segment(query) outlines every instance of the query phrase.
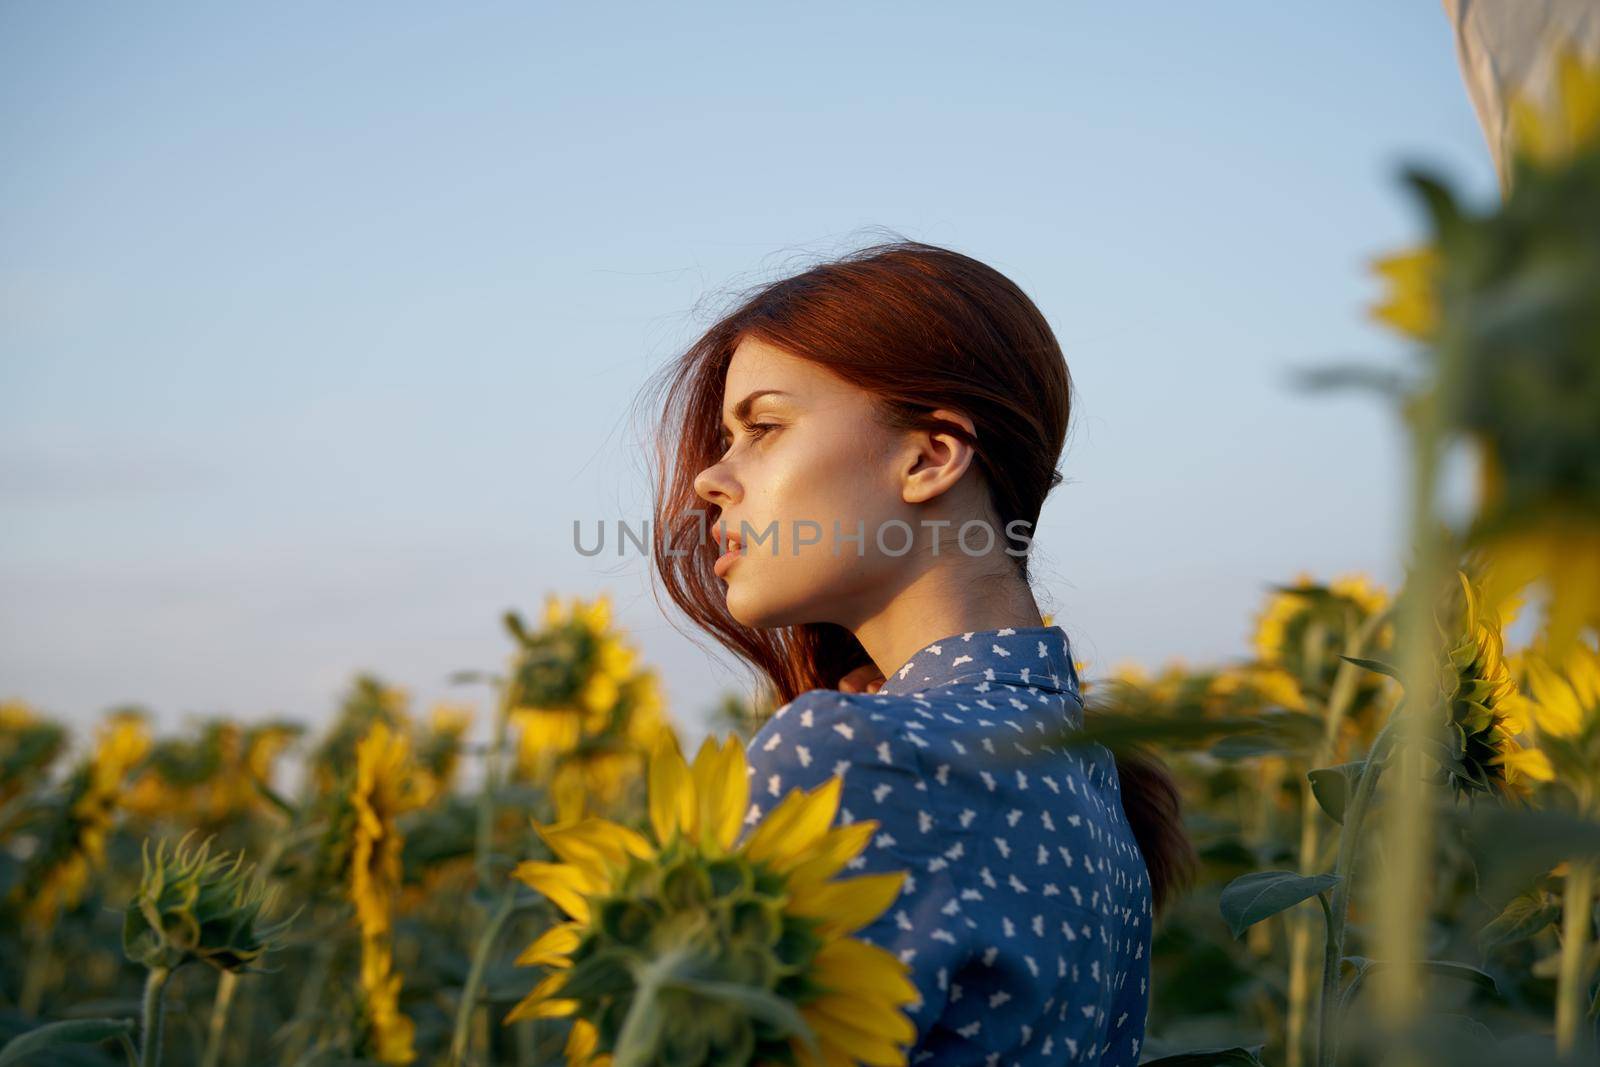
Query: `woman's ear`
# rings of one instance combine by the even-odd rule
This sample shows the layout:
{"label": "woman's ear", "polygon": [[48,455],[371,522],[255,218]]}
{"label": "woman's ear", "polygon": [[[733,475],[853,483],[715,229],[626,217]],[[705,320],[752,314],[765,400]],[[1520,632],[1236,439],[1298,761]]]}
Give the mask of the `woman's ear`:
{"label": "woman's ear", "polygon": [[[902,477],[902,499],[908,503],[920,503],[934,498],[947,491],[957,483],[973,461],[975,454],[973,446],[956,434],[936,427],[912,431],[909,435],[908,459]],[[976,438],[975,424],[967,415],[947,409],[936,409],[929,417],[958,425]]]}

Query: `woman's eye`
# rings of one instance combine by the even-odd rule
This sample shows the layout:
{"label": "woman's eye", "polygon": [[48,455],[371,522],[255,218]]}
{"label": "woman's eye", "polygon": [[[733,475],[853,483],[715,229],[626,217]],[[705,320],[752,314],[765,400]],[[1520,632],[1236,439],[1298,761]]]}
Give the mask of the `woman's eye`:
{"label": "woman's eye", "polygon": [[[755,424],[743,423],[742,426],[745,432],[754,440],[759,440],[773,430],[781,428],[779,424],[767,424],[761,423]],[[725,433],[719,437],[717,444],[722,454],[726,454],[733,447],[733,439],[731,435]]]}

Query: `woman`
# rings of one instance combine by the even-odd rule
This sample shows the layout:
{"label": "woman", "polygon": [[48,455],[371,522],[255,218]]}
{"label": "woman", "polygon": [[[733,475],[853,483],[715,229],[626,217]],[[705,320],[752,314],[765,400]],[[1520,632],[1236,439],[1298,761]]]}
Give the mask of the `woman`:
{"label": "woman", "polygon": [[852,864],[861,873],[910,870],[897,903],[856,935],[892,951],[907,963],[922,1000],[907,1009],[916,1029],[910,1064],[1137,1063],[1145,1026],[1152,921],[1193,866],[1172,782],[1154,759],[1059,743],[1061,732],[1082,726],[1083,704],[1067,636],[1044,622],[1029,586],[1027,549],[1066,437],[1072,384],[1059,346],[1037,307],[1007,277],[961,253],[912,241],[870,247],[760,288],[717,322],[668,371],[655,511],[654,563],[668,594],[694,621],[765,676],[782,705],[749,742],[753,825],[789,791],[843,776],[840,821],[878,820],[872,846]]}

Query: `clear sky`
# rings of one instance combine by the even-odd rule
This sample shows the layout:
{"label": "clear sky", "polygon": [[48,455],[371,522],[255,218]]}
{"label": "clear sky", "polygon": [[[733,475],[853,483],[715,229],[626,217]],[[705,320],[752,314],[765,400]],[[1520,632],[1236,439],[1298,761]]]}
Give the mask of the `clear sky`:
{"label": "clear sky", "polygon": [[121,701],[143,702],[174,726],[189,712],[323,719],[355,670],[373,670],[427,702],[451,694],[449,671],[500,666],[509,647],[497,617],[511,606],[536,615],[546,593],[612,593],[619,616],[666,679],[672,711],[693,738],[718,692],[747,680],[678,630],[654,600],[642,558],[584,559],[571,548],[571,522],[647,516],[643,445],[626,415],[646,377],[693,338],[722,293],[890,234],[952,246],[995,265],[1031,294],[1059,333],[1078,389],[1072,436],[1037,535],[1037,593],[1091,667],[1240,655],[1267,582],[1361,570],[1394,588],[1404,475],[1397,424],[1375,397],[1294,392],[1291,369],[1345,358],[1403,361],[1404,349],[1366,319],[1372,256],[1413,239],[1420,220],[1397,177],[1404,162],[1433,164],[1482,197],[1495,187],[1441,8],[1430,0],[1257,3],[552,5],[524,3],[0,4],[0,690],[78,723]]}

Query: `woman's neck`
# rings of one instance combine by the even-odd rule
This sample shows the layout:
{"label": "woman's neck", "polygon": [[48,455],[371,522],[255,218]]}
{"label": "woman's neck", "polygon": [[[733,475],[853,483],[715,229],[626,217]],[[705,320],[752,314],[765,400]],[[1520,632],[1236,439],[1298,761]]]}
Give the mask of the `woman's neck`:
{"label": "woman's neck", "polygon": [[1044,623],[1029,586],[1014,570],[1003,576],[975,572],[973,567],[933,566],[919,574],[880,609],[849,628],[885,677],[927,644],[953,634],[1009,627],[1037,627]]}

